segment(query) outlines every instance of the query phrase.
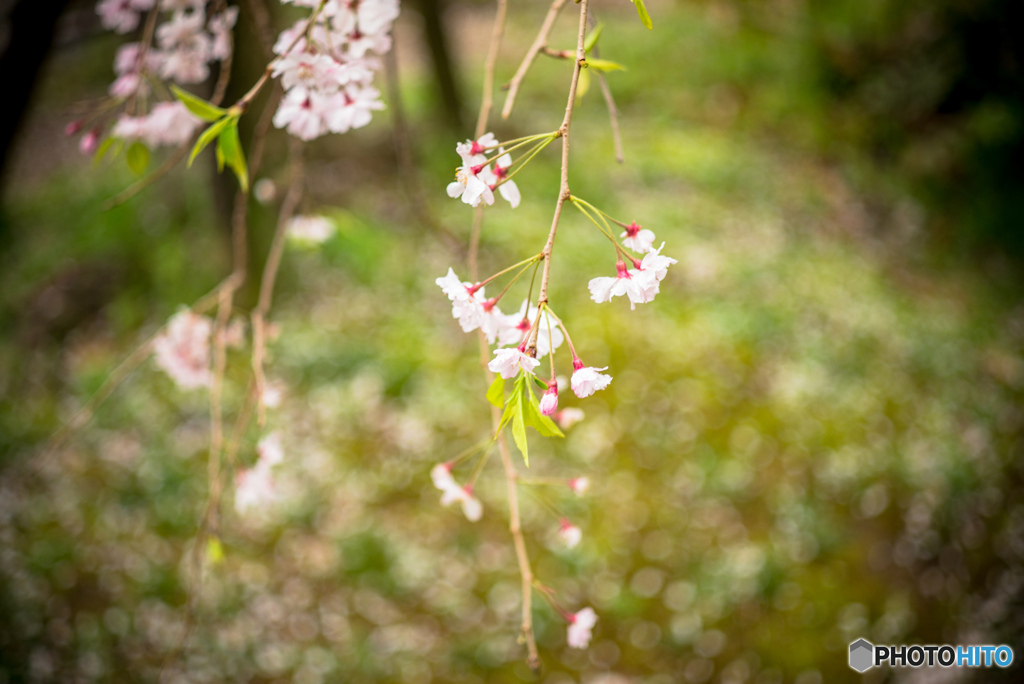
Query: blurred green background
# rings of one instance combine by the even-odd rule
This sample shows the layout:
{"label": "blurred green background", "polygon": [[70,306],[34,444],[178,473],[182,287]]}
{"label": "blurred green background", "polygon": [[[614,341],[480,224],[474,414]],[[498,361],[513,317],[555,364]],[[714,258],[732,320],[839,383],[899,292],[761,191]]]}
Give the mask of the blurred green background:
{"label": "blurred green background", "polygon": [[[612,272],[614,257],[603,238],[575,212],[566,213],[555,248],[550,299],[587,363],[610,367],[613,385],[587,401],[561,396],[588,414],[561,442],[531,437],[531,476],[591,478],[592,491],[582,500],[551,486],[523,492],[524,524],[536,573],[572,609],[592,604],[600,618],[588,651],[567,649],[564,623],[538,596],[535,617],[545,683],[1019,682],[1020,671],[851,671],[847,643],[1003,643],[1024,648],[1024,485],[1021,467],[1024,313],[1019,294],[1022,112],[1018,3],[869,0],[653,1],[650,34],[625,0],[595,0],[602,56],[628,66],[608,77],[622,113],[626,164],[615,164],[606,111],[596,87],[582,99],[573,128],[572,190],[619,218],[651,228],[676,259],[656,301],[631,312],[623,301],[589,302],[586,281]],[[218,531],[225,557],[205,569],[195,629],[183,653],[167,662],[184,624],[189,552],[207,494],[208,407],[205,392],[182,392],[150,362],[141,367],[61,450],[44,459],[46,442],[130,352],[179,308],[213,288],[230,268],[228,228],[220,200],[231,188],[206,161],[108,212],[103,203],[134,180],[121,163],[94,169],[60,133],[78,101],[103,94],[118,38],[99,33],[55,50],[41,80],[3,190],[0,285],[0,681],[152,681],[193,682],[531,682],[517,641],[519,597],[499,463],[492,458],[479,483],[485,518],[475,525],[440,505],[427,472],[485,436],[490,426],[475,337],[462,334],[434,280],[452,266],[462,275],[472,210],[443,194],[457,161],[452,111],[444,109],[423,40],[421,4],[405,10],[396,33],[402,100],[416,163],[416,178],[400,174],[388,111],[366,129],[310,144],[304,211],[331,216],[338,233],[322,247],[287,251],[272,318],[282,332],[271,346],[267,372],[288,387],[268,426],[284,437],[278,504],[245,518],[236,515],[228,493]],[[549,227],[558,175],[558,152],[551,148],[518,177],[524,204],[489,208],[482,241],[483,274],[539,251]],[[473,121],[492,11],[488,3],[451,3],[443,12],[465,122]],[[511,121],[493,126],[504,139],[558,127],[569,74],[567,63],[543,59],[533,69]],[[497,80],[509,79],[546,10],[533,1],[513,4]],[[252,206],[253,268],[264,258],[277,212],[274,203]],[[248,349],[230,354],[226,401],[232,421],[247,381]],[[578,549],[560,549],[554,508],[584,528]],[[276,136],[262,177],[281,182],[286,141]],[[565,13],[551,46],[571,48],[575,22]],[[260,432],[252,428],[240,457],[251,464]],[[238,302],[241,315],[255,302],[252,281]]]}

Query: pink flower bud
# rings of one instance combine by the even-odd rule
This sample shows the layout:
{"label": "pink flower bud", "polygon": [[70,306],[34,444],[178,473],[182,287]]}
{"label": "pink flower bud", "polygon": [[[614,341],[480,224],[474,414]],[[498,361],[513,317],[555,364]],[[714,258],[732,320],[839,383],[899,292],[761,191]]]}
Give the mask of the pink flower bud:
{"label": "pink flower bud", "polygon": [[89,155],[95,152],[98,146],[100,134],[99,129],[93,129],[84,135],[81,139],[79,145],[80,152],[84,155]]}
{"label": "pink flower bud", "polygon": [[78,133],[83,127],[83,122],[80,120],[74,120],[76,121],[69,122],[66,126],[64,132],[67,137],[70,137]]}
{"label": "pink flower bud", "polygon": [[553,414],[557,411],[558,401],[558,394],[557,383],[553,381],[542,397],[539,404],[540,410],[542,415],[549,416]]}
{"label": "pink flower bud", "polygon": [[589,479],[586,477],[579,477],[568,480],[568,485],[577,496],[583,496],[589,487]]}

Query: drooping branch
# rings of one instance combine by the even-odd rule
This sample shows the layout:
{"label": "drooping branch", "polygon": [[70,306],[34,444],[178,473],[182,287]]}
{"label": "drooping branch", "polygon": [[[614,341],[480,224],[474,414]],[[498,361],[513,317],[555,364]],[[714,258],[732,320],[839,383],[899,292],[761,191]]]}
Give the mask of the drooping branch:
{"label": "drooping branch", "polygon": [[546,47],[548,37],[559,12],[565,4],[566,0],[553,0],[545,19],[534,41],[508,86],[508,92],[502,112],[502,118],[508,118],[513,108],[517,94],[525,77],[537,55]]}

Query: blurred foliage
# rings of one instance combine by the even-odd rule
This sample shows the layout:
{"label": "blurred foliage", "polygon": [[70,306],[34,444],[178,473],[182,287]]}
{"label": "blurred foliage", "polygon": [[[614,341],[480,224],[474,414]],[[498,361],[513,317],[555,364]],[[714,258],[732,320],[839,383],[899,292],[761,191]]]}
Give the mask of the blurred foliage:
{"label": "blurred foliage", "polygon": [[[776,78],[807,66],[807,42],[783,41],[744,22],[755,7],[721,3],[649,4],[656,30],[648,34],[629,3],[597,9],[609,21],[601,40],[602,54],[630,68],[608,76],[623,109],[627,164],[614,165],[605,112],[596,89],[583,101],[574,129],[573,192],[655,232],[677,259],[654,304],[590,303],[585,282],[612,273],[615,255],[582,217],[567,211],[555,250],[550,298],[588,364],[611,366],[610,389],[577,403],[588,417],[558,442],[531,435],[531,477],[590,476],[593,490],[582,500],[557,487],[531,487],[523,498],[524,524],[537,575],[569,608],[593,604],[600,617],[589,651],[566,649],[564,622],[538,598],[535,613],[546,684],[711,682],[767,684],[897,680],[883,670],[856,676],[846,665],[846,644],[861,636],[879,643],[1007,643],[1024,653],[1024,486],[1021,467],[1024,312],[1004,281],[959,255],[935,257],[922,240],[923,215],[903,175],[838,155],[830,162],[779,141],[801,136],[857,147],[841,107],[810,80]],[[180,639],[190,585],[188,554],[207,494],[208,405],[204,392],[181,392],[150,362],[134,374],[63,449],[45,457],[45,441],[90,396],[110,370],[178,308],[213,288],[228,268],[228,239],[207,195],[211,170],[198,167],[108,213],[102,203],[131,180],[127,171],[70,159],[44,179],[7,188],[0,286],[0,681],[155,681],[166,663],[166,681],[529,682],[518,643],[519,584],[504,511],[504,484],[495,458],[480,479],[485,518],[475,525],[440,505],[427,471],[486,435],[489,423],[475,337],[462,335],[433,280],[465,258],[413,218],[424,209],[466,240],[471,210],[442,194],[456,161],[450,140],[422,118],[429,85],[414,79],[404,90],[429,203],[413,208],[395,170],[387,121],[310,149],[309,212],[326,206],[338,234],[319,249],[288,250],[272,317],[282,333],[271,345],[268,372],[288,387],[267,428],[282,432],[287,457],[278,469],[280,502],[243,519],[234,512],[229,491],[218,532],[224,559],[205,567],[196,625],[184,653],[167,662]],[[530,255],[547,234],[557,181],[557,153],[549,151],[519,177],[523,206],[489,210],[481,250],[484,273]],[[567,62],[539,61],[504,137],[554,128],[561,118]],[[544,9],[535,3],[514,16],[503,66],[506,78]],[[231,425],[247,381],[248,349],[231,352],[226,401]],[[253,252],[264,255],[276,207],[253,205]],[[583,527],[584,541],[574,552],[559,548],[555,509]],[[962,672],[960,681],[1017,681],[1020,666],[1008,672]],[[253,462],[258,430],[251,428],[235,468]],[[855,37],[865,35],[871,11],[847,21]],[[570,44],[573,28],[563,21],[551,45]],[[876,190],[896,209],[879,216]],[[818,5],[763,4],[818,12]]]}

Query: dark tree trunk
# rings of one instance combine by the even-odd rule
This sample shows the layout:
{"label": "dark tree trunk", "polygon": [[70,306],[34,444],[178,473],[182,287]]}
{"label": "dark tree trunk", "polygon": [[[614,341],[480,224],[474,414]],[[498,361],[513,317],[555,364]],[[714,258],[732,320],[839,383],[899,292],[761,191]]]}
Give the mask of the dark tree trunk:
{"label": "dark tree trunk", "polygon": [[70,0],[16,0],[4,20],[8,43],[0,48],[0,74],[3,74],[4,104],[0,109],[0,183],[3,179],[11,147],[30,101],[39,72],[50,50],[58,20],[65,8],[70,4]]}
{"label": "dark tree trunk", "polygon": [[463,135],[463,118],[462,100],[452,63],[448,40],[448,34],[443,23],[443,15],[447,5],[446,0],[415,0],[415,6],[423,18],[424,37],[431,55],[437,82],[441,108],[445,121],[455,134]]}

